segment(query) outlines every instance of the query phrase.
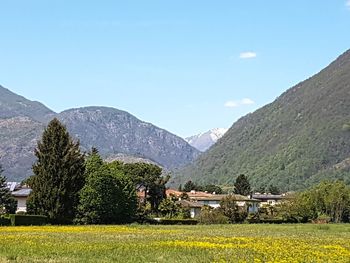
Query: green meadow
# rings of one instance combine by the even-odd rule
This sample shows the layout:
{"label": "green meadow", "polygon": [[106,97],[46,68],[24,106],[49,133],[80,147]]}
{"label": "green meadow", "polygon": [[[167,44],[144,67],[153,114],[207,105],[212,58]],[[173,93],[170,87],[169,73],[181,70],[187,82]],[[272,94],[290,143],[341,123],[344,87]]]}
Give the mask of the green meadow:
{"label": "green meadow", "polygon": [[316,225],[306,224],[304,225],[241,225],[155,226],[141,225],[119,226],[56,226],[34,227],[0,227],[0,262],[158,262],[289,262],[350,262],[350,225]]}

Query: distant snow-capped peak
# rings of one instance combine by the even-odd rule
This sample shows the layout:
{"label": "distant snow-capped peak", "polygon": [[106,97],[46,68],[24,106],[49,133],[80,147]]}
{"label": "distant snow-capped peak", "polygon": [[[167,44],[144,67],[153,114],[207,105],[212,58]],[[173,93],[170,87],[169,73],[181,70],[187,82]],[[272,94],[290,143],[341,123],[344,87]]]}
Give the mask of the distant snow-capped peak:
{"label": "distant snow-capped peak", "polygon": [[184,139],[190,144],[190,145],[194,147],[203,152],[207,150],[214,144],[226,133],[228,129],[224,128],[215,128],[211,130],[204,133],[201,133]]}

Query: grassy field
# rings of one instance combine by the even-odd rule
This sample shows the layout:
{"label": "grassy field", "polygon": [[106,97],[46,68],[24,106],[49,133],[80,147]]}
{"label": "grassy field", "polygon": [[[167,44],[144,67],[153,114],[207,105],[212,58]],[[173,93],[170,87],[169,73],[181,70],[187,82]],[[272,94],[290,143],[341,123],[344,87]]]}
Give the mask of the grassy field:
{"label": "grassy field", "polygon": [[289,262],[350,262],[350,225],[247,225],[205,226],[141,226],[87,226],[57,227],[53,226],[41,227],[0,227],[0,262],[158,262]]}

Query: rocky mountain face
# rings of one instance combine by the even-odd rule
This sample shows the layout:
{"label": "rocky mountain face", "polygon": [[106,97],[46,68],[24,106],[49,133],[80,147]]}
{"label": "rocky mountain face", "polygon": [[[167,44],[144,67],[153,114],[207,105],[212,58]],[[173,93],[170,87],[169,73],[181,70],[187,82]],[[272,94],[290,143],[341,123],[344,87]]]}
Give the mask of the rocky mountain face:
{"label": "rocky mountain face", "polygon": [[325,179],[342,179],[350,184],[350,166],[348,160],[350,156],[350,49],[319,73],[305,81],[298,84],[285,92],[272,103],[238,120],[223,137],[208,151],[200,156],[193,164],[187,167],[179,173],[177,180],[181,182],[191,179],[196,182],[204,184],[212,183],[219,184],[232,184],[239,174],[247,174],[253,187],[267,186],[273,184],[284,190],[299,190]]}
{"label": "rocky mountain face", "polygon": [[216,128],[203,133],[189,137],[185,139],[190,145],[202,152],[206,151],[212,146],[226,133],[228,129],[222,128]]}
{"label": "rocky mountain face", "polygon": [[91,107],[68,110],[58,114],[52,111],[40,103],[28,100],[0,86],[0,162],[5,170],[3,174],[10,180],[20,181],[31,175],[31,167],[35,159],[34,150],[44,128],[48,121],[55,117],[59,118],[67,127],[72,136],[80,140],[82,150],[86,151],[94,147],[98,148],[103,156],[108,159],[131,160],[147,160],[158,164],[169,170],[183,166],[191,162],[199,155],[199,151],[192,147],[184,140],[172,134],[149,123],[143,122],[126,112],[111,108],[101,107]]}
{"label": "rocky mountain face", "polygon": [[27,117],[32,120],[39,122],[45,122],[53,117],[55,113],[45,106],[39,102],[29,100],[23,97],[16,94],[5,88],[0,85],[0,119],[7,119],[15,117]]}
{"label": "rocky mountain face", "polygon": [[183,166],[187,164],[198,156],[198,151],[193,148],[184,140],[172,134],[149,123],[143,122],[126,112],[111,108],[101,107],[89,107],[85,108],[75,109],[65,111],[59,114],[59,118],[67,127],[71,134],[80,140],[82,145],[87,150],[96,145],[100,152],[104,156],[114,155],[120,153],[143,158],[148,159],[162,165],[168,169],[172,169]]}

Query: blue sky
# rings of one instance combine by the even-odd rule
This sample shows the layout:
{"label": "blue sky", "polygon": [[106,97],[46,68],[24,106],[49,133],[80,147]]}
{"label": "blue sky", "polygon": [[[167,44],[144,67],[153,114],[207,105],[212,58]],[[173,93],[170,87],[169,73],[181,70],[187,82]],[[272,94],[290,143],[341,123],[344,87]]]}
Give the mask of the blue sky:
{"label": "blue sky", "polygon": [[255,0],[227,1],[195,0],[157,1],[150,0],[128,1],[72,1],[0,0],[0,84],[30,99],[40,101],[57,112],[70,108],[90,105],[109,106],[128,111],[142,120],[147,121],[181,136],[188,136],[216,127],[229,127],[240,117],[272,101],[289,87],[316,73],[350,47],[350,3],[343,0],[297,0],[291,1],[271,0],[267,1]]}

